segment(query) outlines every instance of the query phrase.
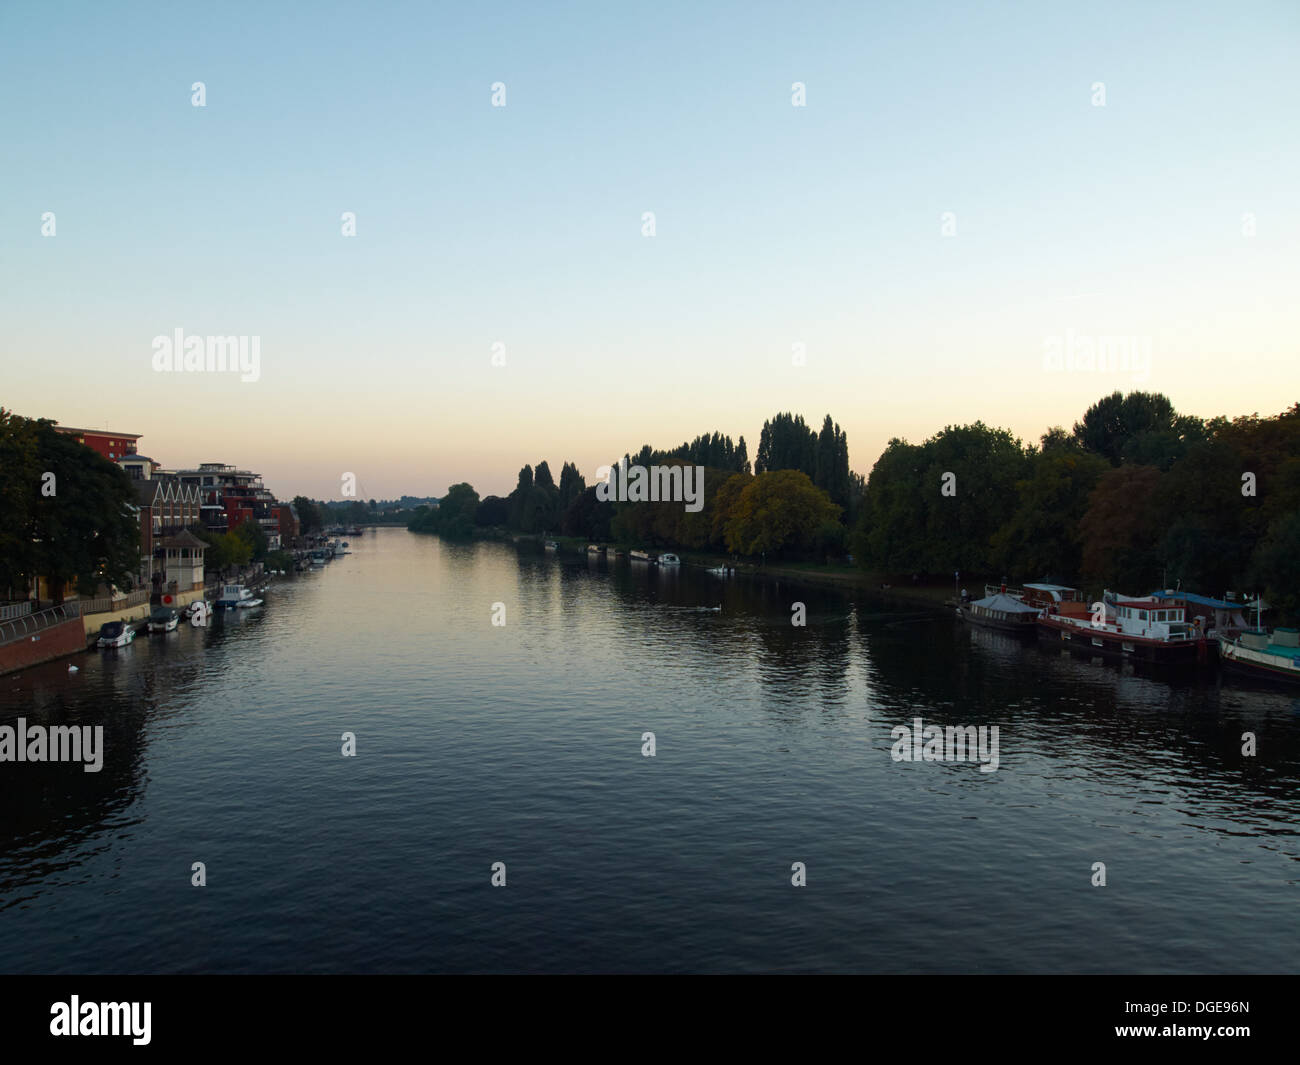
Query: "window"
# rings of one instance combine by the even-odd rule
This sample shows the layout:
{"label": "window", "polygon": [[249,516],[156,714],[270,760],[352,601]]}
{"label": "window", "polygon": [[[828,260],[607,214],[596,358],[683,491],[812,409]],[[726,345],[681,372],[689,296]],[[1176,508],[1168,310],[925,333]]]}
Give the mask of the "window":
{"label": "window", "polygon": [[1139,620],[1144,621],[1148,620],[1147,617],[1147,612],[1143,610],[1138,612]]}

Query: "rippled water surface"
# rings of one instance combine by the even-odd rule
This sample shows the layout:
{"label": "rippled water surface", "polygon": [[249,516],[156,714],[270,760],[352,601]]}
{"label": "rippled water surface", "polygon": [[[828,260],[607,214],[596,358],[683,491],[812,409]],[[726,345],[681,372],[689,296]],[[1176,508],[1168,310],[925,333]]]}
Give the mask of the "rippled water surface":
{"label": "rippled water surface", "polygon": [[[353,539],[352,554],[317,572],[274,583],[263,607],[204,629],[140,637],[131,645],[0,677],[0,722],[103,724],[105,768],[0,763],[0,971],[440,971],[1296,971],[1300,966],[1300,705],[1294,695],[1222,685],[1215,672],[1180,680],[1045,650],[857,593],[547,555],[503,544],[453,545],[387,528]],[[998,725],[1000,766],[893,761],[891,727],[921,717],[926,724]],[[208,886],[190,886],[192,862],[206,862]],[[340,757],[342,732],[356,733],[357,757]],[[793,601],[807,604],[807,627],[790,625]],[[492,863],[506,863],[507,887],[490,886]],[[806,863],[807,887],[791,886],[792,862]],[[1240,754],[1245,731],[1257,734],[1258,756]],[[656,733],[656,757],[641,755],[645,731]],[[1106,887],[1090,883],[1097,861],[1106,863]],[[506,626],[490,624],[496,602],[505,604]]]}

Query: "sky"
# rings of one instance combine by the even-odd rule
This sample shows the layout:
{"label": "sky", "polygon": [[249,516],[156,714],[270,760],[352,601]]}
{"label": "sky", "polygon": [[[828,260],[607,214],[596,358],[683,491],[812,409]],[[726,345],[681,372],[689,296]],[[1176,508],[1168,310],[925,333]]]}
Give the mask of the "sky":
{"label": "sky", "polygon": [[[28,416],[141,434],[140,450],[173,469],[212,460],[260,470],[278,497],[341,498],[344,473],[354,473],[361,498],[434,494],[467,479],[484,495],[509,492],[523,463],[574,461],[591,483],[597,466],[645,444],[666,448],[707,431],[745,437],[752,459],[764,419],[792,410],[818,429],[827,412],[847,431],[852,468],[866,475],[891,437],[920,441],[948,425],[983,420],[1032,441],[1113,390],[1160,390],[1183,412],[1204,416],[1278,413],[1300,398],[1300,62],[1300,4],[1282,3],[744,3],[92,4],[7,1],[0,8],[0,405]],[[258,374],[156,369],[155,337],[256,337]]]}

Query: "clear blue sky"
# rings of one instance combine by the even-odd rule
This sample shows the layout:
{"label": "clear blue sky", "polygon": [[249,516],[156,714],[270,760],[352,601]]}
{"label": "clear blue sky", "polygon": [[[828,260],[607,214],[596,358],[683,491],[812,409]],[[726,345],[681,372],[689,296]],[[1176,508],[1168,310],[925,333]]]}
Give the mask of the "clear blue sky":
{"label": "clear blue sky", "polygon": [[[0,10],[0,297],[4,404],[22,413],[143,433],[142,449],[173,466],[214,459],[262,468],[276,493],[336,496],[342,471],[356,472],[364,495],[434,492],[467,478],[483,493],[508,490],[522,462],[576,460],[590,480],[597,464],[647,441],[661,447],[714,428],[755,443],[763,418],[789,408],[818,423],[828,410],[848,430],[853,467],[866,474],[890,435],[919,439],[949,423],[982,418],[1031,438],[1114,388],[1156,388],[1192,414],[1276,412],[1296,400],[1300,226],[1300,4],[1161,4],[118,4],[6,3]],[[261,336],[260,381],[153,373],[150,339],[181,326],[187,333]],[[1150,375],[1044,372],[1044,338],[1065,333],[1149,338]],[[340,236],[341,212],[357,213],[357,237]],[[207,107],[190,106],[192,82],[206,83]],[[791,107],[792,82],[807,84],[807,107]],[[507,107],[491,107],[491,83],[506,83]],[[641,236],[642,211],[656,212],[657,236]],[[40,236],[44,211],[56,212],[57,236]],[[806,344],[808,365],[791,367],[791,344]],[[956,214],[956,237],[940,235],[942,212]],[[506,344],[507,366],[490,366],[493,342]],[[1106,107],[1092,106],[1093,82],[1105,83]]]}

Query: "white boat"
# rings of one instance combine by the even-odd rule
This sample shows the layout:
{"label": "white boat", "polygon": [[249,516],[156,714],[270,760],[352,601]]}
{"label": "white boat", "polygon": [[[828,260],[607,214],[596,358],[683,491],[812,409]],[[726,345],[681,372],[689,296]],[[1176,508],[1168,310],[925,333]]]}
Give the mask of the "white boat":
{"label": "white boat", "polygon": [[130,643],[135,638],[135,632],[128,623],[119,621],[102,624],[97,642],[97,647],[121,647]]}
{"label": "white boat", "polygon": [[241,584],[229,584],[223,586],[221,593],[216,602],[217,607],[226,609],[245,608],[261,605],[263,600],[254,598],[252,592]]}
{"label": "white boat", "polygon": [[680,560],[678,556],[672,553],[665,553],[658,556],[658,564],[662,567],[676,567],[681,565]]}
{"label": "white boat", "polygon": [[151,612],[148,623],[148,629],[151,633],[172,631],[178,627],[180,615],[176,610],[162,606],[157,606]]}
{"label": "white boat", "polygon": [[642,562],[649,562],[653,561],[652,557],[648,552],[641,550],[632,550],[630,553],[630,560]]}
{"label": "white boat", "polygon": [[590,555],[598,555],[602,553],[602,549],[599,545],[593,544],[587,544],[587,553]]}
{"label": "white boat", "polygon": [[558,551],[558,542],[547,540],[544,545],[546,551]]}

